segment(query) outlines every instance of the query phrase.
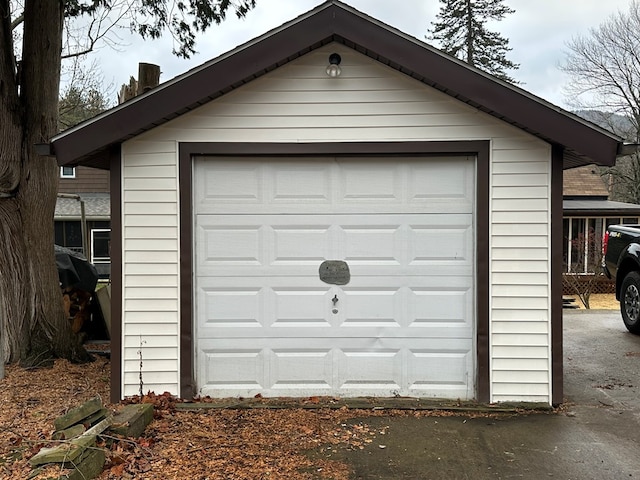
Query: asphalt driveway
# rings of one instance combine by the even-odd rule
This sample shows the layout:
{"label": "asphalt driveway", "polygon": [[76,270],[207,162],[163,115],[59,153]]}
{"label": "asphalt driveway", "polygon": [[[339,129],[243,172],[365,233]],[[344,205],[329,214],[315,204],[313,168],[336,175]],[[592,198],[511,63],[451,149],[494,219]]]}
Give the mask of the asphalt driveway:
{"label": "asphalt driveway", "polygon": [[381,432],[370,446],[358,451],[324,452],[328,456],[345,460],[353,466],[356,479],[538,479],[549,478],[572,480],[640,478],[640,337],[627,332],[617,311],[565,311],[564,321],[565,373],[565,409],[560,413],[544,413],[496,418],[442,417],[367,418],[365,423]]}

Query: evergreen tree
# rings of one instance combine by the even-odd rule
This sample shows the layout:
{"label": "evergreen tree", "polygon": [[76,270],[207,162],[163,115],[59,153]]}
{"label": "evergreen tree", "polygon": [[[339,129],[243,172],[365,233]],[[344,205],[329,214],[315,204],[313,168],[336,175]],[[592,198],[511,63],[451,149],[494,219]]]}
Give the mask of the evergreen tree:
{"label": "evergreen tree", "polygon": [[506,54],[512,49],[508,46],[509,41],[498,33],[490,31],[486,28],[486,23],[490,20],[498,21],[516,11],[503,4],[503,0],[439,0],[442,4],[440,11],[436,17],[438,21],[431,22],[432,26],[428,39],[437,41],[444,52],[462,60],[503,80],[513,83],[518,83],[504,71],[510,69],[517,70],[520,66],[507,59]]}
{"label": "evergreen tree", "polygon": [[75,85],[70,85],[63,93],[59,100],[58,111],[58,127],[61,131],[71,127],[85,120],[93,117],[107,109],[108,104],[101,91],[94,88],[84,90]]}

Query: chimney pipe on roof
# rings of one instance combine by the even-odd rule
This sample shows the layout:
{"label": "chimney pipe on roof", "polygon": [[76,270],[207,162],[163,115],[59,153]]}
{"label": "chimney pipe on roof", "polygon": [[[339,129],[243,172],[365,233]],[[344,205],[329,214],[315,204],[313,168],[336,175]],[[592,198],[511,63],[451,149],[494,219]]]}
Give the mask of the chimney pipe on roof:
{"label": "chimney pipe on roof", "polygon": [[152,64],[146,63],[139,63],[139,67],[137,89],[137,95],[144,93],[153,88],[159,85],[160,73],[160,66]]}
{"label": "chimney pipe on roof", "polygon": [[138,80],[133,77],[130,77],[129,85],[123,83],[118,98],[118,103],[120,104],[125,102],[136,96],[144,93],[159,85],[160,71],[160,67],[157,65],[146,63],[139,63]]}

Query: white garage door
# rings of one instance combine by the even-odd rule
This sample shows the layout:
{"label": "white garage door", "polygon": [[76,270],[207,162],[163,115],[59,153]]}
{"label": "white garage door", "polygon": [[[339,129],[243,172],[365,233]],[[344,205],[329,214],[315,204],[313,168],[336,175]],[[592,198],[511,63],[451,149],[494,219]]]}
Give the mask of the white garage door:
{"label": "white garage door", "polygon": [[195,160],[194,177],[196,308],[196,374],[199,393],[212,396],[310,396],[314,395],[443,397],[467,399],[475,397],[474,274],[474,239],[475,157],[371,158],[199,158]]}

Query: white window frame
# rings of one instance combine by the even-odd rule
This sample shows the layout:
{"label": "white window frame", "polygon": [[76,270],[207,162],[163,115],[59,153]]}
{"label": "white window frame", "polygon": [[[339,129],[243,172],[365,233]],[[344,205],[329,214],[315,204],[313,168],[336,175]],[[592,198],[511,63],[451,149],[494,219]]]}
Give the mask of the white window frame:
{"label": "white window frame", "polygon": [[[65,178],[72,179],[76,178],[76,169],[75,167],[61,166],[60,169],[60,178]],[[71,169],[71,173],[65,173],[65,169]]]}
{"label": "white window frame", "polygon": [[104,232],[110,232],[111,230],[107,228],[101,228],[103,229],[97,228],[99,229],[91,229],[90,233],[91,241],[91,263],[95,264],[98,263],[100,264],[112,262],[110,256],[106,257],[95,257],[94,253],[96,249],[94,248],[95,234],[97,232],[101,233]]}

